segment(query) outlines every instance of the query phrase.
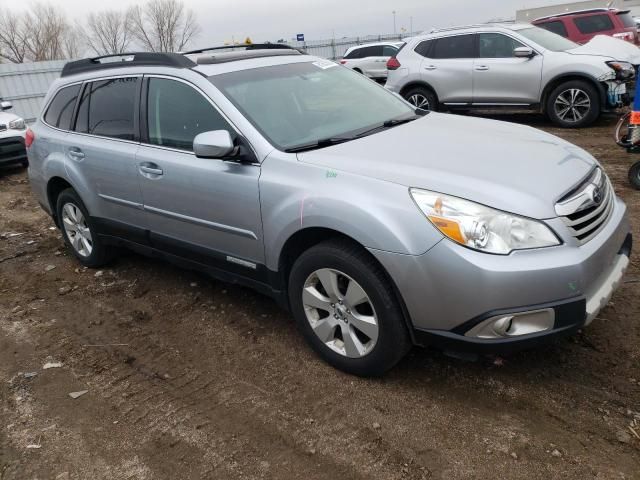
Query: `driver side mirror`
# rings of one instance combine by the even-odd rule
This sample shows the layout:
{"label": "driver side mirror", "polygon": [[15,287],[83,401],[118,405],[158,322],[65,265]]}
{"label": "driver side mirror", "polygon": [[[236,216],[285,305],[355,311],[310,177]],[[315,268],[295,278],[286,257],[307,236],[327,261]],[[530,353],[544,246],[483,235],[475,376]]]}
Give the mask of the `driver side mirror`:
{"label": "driver side mirror", "polygon": [[13,106],[11,102],[9,101],[1,101],[0,104],[0,110],[3,111],[11,109]]}
{"label": "driver side mirror", "polygon": [[200,133],[193,140],[193,150],[197,158],[220,159],[230,156],[235,151],[236,147],[235,147],[230,133],[226,130],[217,130]]}
{"label": "driver side mirror", "polygon": [[514,49],[514,56],[518,58],[531,58],[536,55],[532,48],[528,47],[518,47]]}

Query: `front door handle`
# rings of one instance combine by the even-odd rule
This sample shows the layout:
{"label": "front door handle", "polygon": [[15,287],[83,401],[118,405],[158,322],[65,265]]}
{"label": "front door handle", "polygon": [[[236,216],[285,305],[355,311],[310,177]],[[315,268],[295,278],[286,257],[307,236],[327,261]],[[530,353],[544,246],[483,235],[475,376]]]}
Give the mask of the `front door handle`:
{"label": "front door handle", "polygon": [[489,67],[484,65],[479,65],[481,66],[476,66],[475,69],[477,71],[485,71],[489,70]]}
{"label": "front door handle", "polygon": [[434,65],[429,65],[424,67],[427,70],[435,70],[438,68]]}
{"label": "front door handle", "polygon": [[77,147],[70,147],[68,151],[68,156],[73,160],[81,160],[85,158],[85,154],[82,151],[82,150]]}
{"label": "front door handle", "polygon": [[144,162],[139,165],[139,169],[141,173],[150,175],[159,176],[163,175],[163,171],[157,164],[149,162]]}

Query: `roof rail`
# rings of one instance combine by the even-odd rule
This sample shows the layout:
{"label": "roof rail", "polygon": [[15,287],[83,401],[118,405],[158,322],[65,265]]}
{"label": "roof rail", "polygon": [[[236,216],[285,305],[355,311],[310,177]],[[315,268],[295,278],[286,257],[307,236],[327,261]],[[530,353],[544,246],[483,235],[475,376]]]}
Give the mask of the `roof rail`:
{"label": "roof rail", "polygon": [[219,46],[188,51],[186,52],[180,52],[184,55],[188,55],[202,53],[219,50],[236,49],[242,48],[245,50],[280,50],[285,49],[294,50],[298,50],[298,49],[287,44],[281,43],[263,43],[261,44],[252,44],[230,45]]}
{"label": "roof rail", "polygon": [[61,77],[100,70],[124,67],[143,66],[161,66],[177,68],[191,68],[197,66],[194,62],[181,54],[173,53],[135,52],[118,54],[101,56],[74,61],[66,63],[62,70]]}

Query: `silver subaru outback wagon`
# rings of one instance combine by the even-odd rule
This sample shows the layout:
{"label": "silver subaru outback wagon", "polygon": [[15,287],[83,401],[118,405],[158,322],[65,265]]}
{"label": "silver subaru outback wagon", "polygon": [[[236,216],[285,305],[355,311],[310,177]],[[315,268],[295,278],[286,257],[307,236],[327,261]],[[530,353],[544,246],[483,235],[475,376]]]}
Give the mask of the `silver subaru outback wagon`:
{"label": "silver subaru outback wagon", "polygon": [[288,49],[264,45],[237,51],[204,50],[183,54],[132,54],[115,63],[110,59],[88,59],[69,63],[46,97],[43,114],[27,134],[30,183],[41,205],[53,218],[71,252],[84,266],[97,267],[112,259],[116,247],[126,247],[208,273],[223,280],[248,285],[277,299],[295,317],[306,340],[331,365],[357,375],[378,375],[389,369],[414,345],[433,345],[449,351],[502,352],[529,347],[578,330],[593,320],[618,286],[630,260],[631,236],[625,208],[598,162],[584,150],[536,129],[506,123],[421,111],[364,77],[337,64]]}

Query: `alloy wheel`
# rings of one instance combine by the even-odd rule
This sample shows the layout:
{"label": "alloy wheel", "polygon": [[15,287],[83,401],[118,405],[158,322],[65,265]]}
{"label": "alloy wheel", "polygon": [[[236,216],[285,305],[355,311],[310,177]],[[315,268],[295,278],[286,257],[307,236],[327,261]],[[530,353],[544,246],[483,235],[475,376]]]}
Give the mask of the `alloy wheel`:
{"label": "alloy wheel", "polygon": [[588,114],[591,108],[591,100],[588,94],[583,90],[576,88],[571,88],[560,93],[556,98],[554,105],[555,112],[558,118],[569,123],[575,123],[584,119]]}
{"label": "alloy wheel", "polygon": [[342,272],[328,267],[314,271],[307,279],[302,292],[302,299],[306,317],[314,333],[329,348],[340,355],[350,358],[360,358],[366,356],[375,347],[379,333],[379,326],[378,319],[369,296],[358,282]]}
{"label": "alloy wheel", "polygon": [[72,203],[66,203],[62,209],[62,221],[63,227],[70,242],[75,251],[82,257],[89,257],[93,250],[93,243],[92,234],[84,216],[79,207]]}
{"label": "alloy wheel", "polygon": [[422,94],[417,93],[412,95],[407,100],[416,107],[425,110],[430,110],[430,105],[429,100],[426,96]]}

